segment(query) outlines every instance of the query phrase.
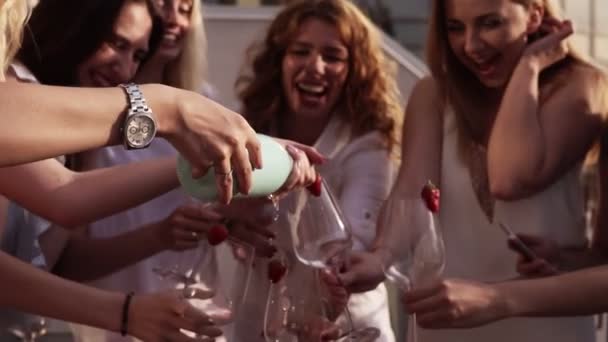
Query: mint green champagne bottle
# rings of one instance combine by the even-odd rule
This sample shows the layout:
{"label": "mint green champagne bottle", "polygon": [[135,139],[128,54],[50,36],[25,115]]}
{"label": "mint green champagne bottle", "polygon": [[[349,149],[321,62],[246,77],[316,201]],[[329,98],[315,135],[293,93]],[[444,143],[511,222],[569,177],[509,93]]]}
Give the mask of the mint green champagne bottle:
{"label": "mint green champagne bottle", "polygon": [[[270,137],[262,134],[257,134],[261,149],[263,168],[258,170],[254,170],[252,174],[252,186],[248,197],[262,197],[267,196],[275,192],[284,184],[292,170],[293,164],[293,160],[283,146]],[[177,175],[182,188],[191,196],[204,201],[213,201],[217,199],[217,191],[214,171],[211,169],[202,177],[195,179],[192,177],[191,166],[189,162],[180,155],[177,164]],[[234,196],[244,196],[237,192],[238,186],[236,178],[234,178]]]}

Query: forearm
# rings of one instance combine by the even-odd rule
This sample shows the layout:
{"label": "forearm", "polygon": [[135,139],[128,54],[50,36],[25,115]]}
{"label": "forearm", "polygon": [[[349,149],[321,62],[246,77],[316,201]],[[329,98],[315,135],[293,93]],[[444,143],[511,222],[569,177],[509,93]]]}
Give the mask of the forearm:
{"label": "forearm", "polygon": [[515,70],[504,94],[492,129],[488,145],[488,173],[491,190],[498,196],[524,196],[533,190],[529,188],[531,181],[543,166],[545,155],[545,143],[539,115],[539,90],[538,85],[539,71],[529,64],[522,60]]}
{"label": "forearm", "polygon": [[[165,193],[179,186],[179,182],[176,174],[176,157],[160,159],[122,165],[110,168],[105,168],[78,173],[73,182],[66,186],[60,188],[52,195],[60,203],[70,203],[60,205],[65,215],[70,215],[63,220],[68,222],[68,226],[76,226],[86,224],[90,222],[116,213],[140,204]],[[94,203],[90,199],[94,199]]]}
{"label": "forearm", "polygon": [[4,276],[4,281],[0,282],[0,306],[72,322],[94,326],[113,331],[119,331],[122,303],[124,299],[124,294],[107,292],[62,279],[46,272],[39,270],[0,251],[0,271]]}
{"label": "forearm", "polygon": [[[0,165],[5,166],[28,162],[120,143],[121,141],[119,131],[127,105],[126,94],[119,88],[79,88],[57,87],[17,83],[0,83],[0,103],[2,103],[2,125],[0,125],[0,144],[3,148],[0,158]],[[175,102],[174,93],[170,88],[157,85],[147,85],[141,87],[148,100],[150,107],[156,112],[160,135],[168,134],[175,128],[169,117],[173,115],[171,105]]]}
{"label": "forearm", "polygon": [[103,277],[163,251],[166,247],[157,232],[158,225],[150,224],[138,229],[110,238],[92,238],[81,236],[75,236],[71,237],[58,262],[53,272],[63,277],[81,282],[94,280]]}
{"label": "forearm", "polygon": [[608,310],[608,298],[606,294],[608,287],[608,270],[607,266],[602,266],[556,276],[529,280],[515,281],[498,284],[496,286],[507,302],[507,315],[512,317],[517,316],[563,316],[586,315],[604,312]]}

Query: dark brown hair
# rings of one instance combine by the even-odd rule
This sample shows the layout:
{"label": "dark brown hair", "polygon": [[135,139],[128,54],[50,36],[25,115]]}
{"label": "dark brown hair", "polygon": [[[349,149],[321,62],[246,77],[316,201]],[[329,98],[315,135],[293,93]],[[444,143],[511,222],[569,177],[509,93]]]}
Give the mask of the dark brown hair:
{"label": "dark brown hair", "polygon": [[111,35],[116,21],[124,4],[129,1],[145,2],[152,18],[153,24],[149,45],[149,56],[153,53],[160,42],[162,35],[162,21],[151,0],[41,0],[33,11],[25,32],[22,46],[17,55],[18,60],[25,64],[41,83],[51,85],[76,86],[76,68],[94,53]]}

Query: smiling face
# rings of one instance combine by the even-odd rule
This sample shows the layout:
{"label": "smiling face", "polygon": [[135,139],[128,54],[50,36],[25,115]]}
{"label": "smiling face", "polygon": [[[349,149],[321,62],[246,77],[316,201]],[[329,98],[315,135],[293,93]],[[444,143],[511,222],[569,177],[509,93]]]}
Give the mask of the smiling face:
{"label": "smiling face", "polygon": [[288,103],[289,109],[292,114],[313,117],[325,117],[329,115],[340,98],[349,70],[349,52],[342,40],[339,31],[334,25],[317,18],[311,18],[304,21],[295,37],[288,46],[282,62],[282,81],[284,94]]}
{"label": "smiling face", "polygon": [[126,0],[114,25],[112,33],[91,56],[78,66],[77,71],[78,86],[97,87],[109,87],[130,81],[134,76],[140,64],[147,54],[149,41],[152,28],[152,19],[145,1],[134,1]]}
{"label": "smiling face", "polygon": [[172,60],[178,57],[183,48],[184,39],[190,27],[193,8],[194,5],[193,0],[156,0],[158,6],[161,12],[165,28],[161,43],[155,55],[161,56],[168,60]]}
{"label": "smiling face", "polygon": [[528,8],[512,0],[445,0],[445,14],[448,39],[451,49],[460,62],[478,78],[481,83],[490,88],[505,87],[527,44],[527,35],[533,31],[539,15],[538,8],[534,7]]}

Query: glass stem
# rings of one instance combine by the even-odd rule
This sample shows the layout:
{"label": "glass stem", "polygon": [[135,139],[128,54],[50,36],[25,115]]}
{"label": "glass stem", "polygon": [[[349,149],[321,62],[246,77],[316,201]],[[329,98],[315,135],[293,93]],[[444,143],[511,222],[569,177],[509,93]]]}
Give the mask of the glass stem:
{"label": "glass stem", "polygon": [[417,329],[416,314],[411,314],[408,320],[407,338],[406,342],[418,342]]}

